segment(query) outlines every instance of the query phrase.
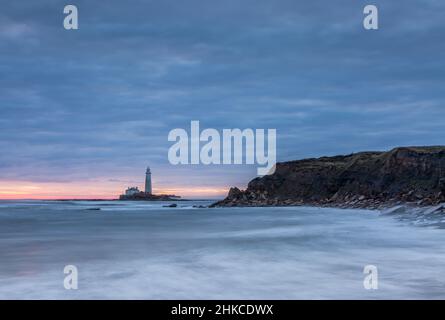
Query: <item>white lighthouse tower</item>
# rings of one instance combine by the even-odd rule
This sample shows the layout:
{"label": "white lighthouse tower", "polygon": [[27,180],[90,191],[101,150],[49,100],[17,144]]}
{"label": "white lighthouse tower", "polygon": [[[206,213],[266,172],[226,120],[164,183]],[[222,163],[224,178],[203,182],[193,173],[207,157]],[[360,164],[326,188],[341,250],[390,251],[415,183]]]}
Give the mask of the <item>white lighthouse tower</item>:
{"label": "white lighthouse tower", "polygon": [[152,188],[151,175],[150,167],[147,167],[146,173],[145,186],[145,193],[150,194],[151,196],[152,192]]}

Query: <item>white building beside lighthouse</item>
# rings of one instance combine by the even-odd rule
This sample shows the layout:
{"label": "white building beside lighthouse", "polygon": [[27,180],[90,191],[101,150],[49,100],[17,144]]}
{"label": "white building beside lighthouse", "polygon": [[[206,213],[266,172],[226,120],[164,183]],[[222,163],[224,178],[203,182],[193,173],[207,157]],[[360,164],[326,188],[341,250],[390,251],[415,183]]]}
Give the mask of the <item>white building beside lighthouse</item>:
{"label": "white building beside lighthouse", "polygon": [[150,194],[152,194],[152,189],[151,174],[150,167],[147,167],[145,181],[145,193]]}
{"label": "white building beside lighthouse", "polygon": [[128,196],[132,196],[141,192],[139,191],[138,187],[128,187],[126,191],[125,190],[125,195]]}

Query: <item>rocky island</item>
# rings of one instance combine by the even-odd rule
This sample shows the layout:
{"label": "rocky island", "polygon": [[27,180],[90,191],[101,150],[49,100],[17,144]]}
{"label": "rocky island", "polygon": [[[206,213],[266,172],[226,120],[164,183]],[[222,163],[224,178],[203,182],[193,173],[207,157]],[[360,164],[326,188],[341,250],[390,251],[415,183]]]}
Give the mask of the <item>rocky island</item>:
{"label": "rocky island", "polygon": [[162,194],[158,195],[142,192],[132,194],[128,195],[121,195],[119,196],[119,200],[124,201],[122,200],[129,201],[175,201],[182,200],[180,196]]}
{"label": "rocky island", "polygon": [[151,170],[148,166],[145,173],[145,191],[140,191],[138,187],[128,187],[123,194],[119,196],[119,200],[124,201],[166,201],[181,200],[180,196],[165,194],[153,194],[152,189]]}
{"label": "rocky island", "polygon": [[401,147],[385,152],[362,152],[348,155],[308,159],[278,163],[274,174],[256,178],[249,182],[247,189],[243,191],[235,187],[231,188],[226,198],[211,206],[283,206],[305,205],[324,206],[348,208],[368,208],[375,209],[394,206],[400,204],[412,204],[418,206],[434,206],[445,202],[445,146],[433,146],[431,147]]}

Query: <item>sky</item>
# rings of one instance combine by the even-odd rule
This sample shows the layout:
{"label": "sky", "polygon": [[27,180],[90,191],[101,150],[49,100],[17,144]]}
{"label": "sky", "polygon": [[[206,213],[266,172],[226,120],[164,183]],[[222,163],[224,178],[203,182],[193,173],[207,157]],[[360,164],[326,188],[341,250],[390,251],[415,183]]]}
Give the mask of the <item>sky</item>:
{"label": "sky", "polygon": [[[402,2],[375,0],[343,0],[331,1],[269,0],[103,1],[73,0],[79,11],[79,30],[64,30],[63,25],[65,2],[56,0],[22,1],[0,1],[0,187],[0,199],[116,198],[128,186],[143,186],[146,166],[151,166],[154,193],[173,193],[191,198],[222,198],[231,186],[244,187],[256,174],[256,165],[170,165],[167,155],[172,143],[167,140],[168,133],[175,128],[189,129],[191,120],[199,120],[202,128],[228,129],[233,128],[273,128],[277,130],[277,161],[283,161],[372,150],[386,150],[399,146],[444,144],[445,88],[445,2],[441,0],[406,0]],[[363,7],[372,3],[379,8],[379,30],[363,29]]]}

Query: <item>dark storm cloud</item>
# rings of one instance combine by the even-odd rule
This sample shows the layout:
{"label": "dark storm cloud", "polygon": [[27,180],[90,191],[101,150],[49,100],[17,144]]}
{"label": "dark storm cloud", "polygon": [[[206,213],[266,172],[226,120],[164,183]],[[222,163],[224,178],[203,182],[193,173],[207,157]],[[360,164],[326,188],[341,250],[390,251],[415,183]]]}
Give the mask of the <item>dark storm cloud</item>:
{"label": "dark storm cloud", "polygon": [[[79,31],[65,31],[62,26],[64,1],[4,2],[0,15],[0,149],[0,174],[1,178],[41,181],[62,181],[138,173],[147,163],[159,168],[159,175],[175,175],[185,171],[169,166],[167,160],[167,132],[176,127],[188,127],[191,120],[201,120],[201,127],[228,128],[278,128],[278,161],[319,155],[345,153],[369,149],[385,149],[400,145],[444,144],[445,131],[442,127],[444,115],[445,81],[443,2],[412,0],[401,3],[377,0],[372,2],[380,9],[380,31],[365,31],[362,26],[364,1],[177,1],[73,1],[79,8]],[[246,181],[255,171],[240,167],[235,178],[222,173],[226,168],[203,169],[196,167],[186,170],[188,175],[211,175],[223,185],[238,183],[241,176]]]}

